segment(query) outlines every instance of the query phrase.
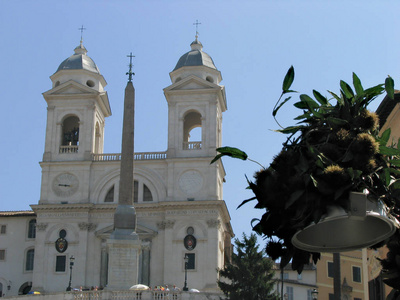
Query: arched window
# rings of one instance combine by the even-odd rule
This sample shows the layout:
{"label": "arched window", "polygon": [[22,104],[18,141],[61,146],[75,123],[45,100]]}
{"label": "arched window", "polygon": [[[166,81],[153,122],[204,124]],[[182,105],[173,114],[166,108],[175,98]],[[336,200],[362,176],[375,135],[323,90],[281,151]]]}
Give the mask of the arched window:
{"label": "arched window", "polygon": [[105,198],[104,202],[114,202],[114,186],[112,186],[108,192]]}
{"label": "arched window", "polygon": [[34,249],[29,249],[26,253],[26,260],[25,267],[25,271],[33,271],[34,263]]}
{"label": "arched window", "polygon": [[28,238],[35,238],[36,236],[36,219],[33,219],[29,221],[28,232]]}
{"label": "arched window", "polygon": [[148,202],[153,201],[152,195],[150,190],[144,183],[143,188],[143,200],[144,202]]}
{"label": "arched window", "polygon": [[79,118],[75,116],[71,116],[66,118],[63,122],[62,129],[62,145],[65,146],[75,146],[79,145]]}
{"label": "arched window", "polygon": [[[153,201],[153,198],[151,190],[141,181],[135,180],[134,183],[134,203],[149,202]],[[115,189],[115,186],[113,185],[109,190],[106,195],[103,201],[109,203],[114,202]]]}
{"label": "arched window", "polygon": [[183,150],[197,150],[202,148],[201,142],[202,140],[202,124],[201,115],[197,112],[192,111],[186,114],[184,118],[183,129]]}

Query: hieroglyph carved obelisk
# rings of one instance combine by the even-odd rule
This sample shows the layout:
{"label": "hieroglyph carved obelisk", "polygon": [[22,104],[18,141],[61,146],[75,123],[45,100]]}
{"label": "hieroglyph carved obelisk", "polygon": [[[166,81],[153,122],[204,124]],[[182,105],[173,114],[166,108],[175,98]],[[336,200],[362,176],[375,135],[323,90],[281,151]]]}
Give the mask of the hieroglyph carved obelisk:
{"label": "hieroglyph carved obelisk", "polygon": [[119,194],[118,205],[114,215],[114,230],[107,242],[109,255],[108,272],[108,281],[107,288],[114,290],[125,290],[138,283],[139,265],[139,256],[141,245],[138,234],[136,232],[136,212],[133,205],[134,201],[134,123],[135,91],[132,82],[132,53],[127,57],[130,57],[129,73],[128,71],[129,79],[125,91],[123,125],[120,174]]}

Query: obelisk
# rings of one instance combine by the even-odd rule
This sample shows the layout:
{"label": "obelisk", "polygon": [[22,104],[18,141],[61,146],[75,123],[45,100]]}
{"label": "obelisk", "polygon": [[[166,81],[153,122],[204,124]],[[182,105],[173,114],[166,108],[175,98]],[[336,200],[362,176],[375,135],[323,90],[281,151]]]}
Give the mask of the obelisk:
{"label": "obelisk", "polygon": [[128,71],[129,78],[125,91],[121,157],[119,193],[118,205],[114,214],[114,230],[107,242],[109,255],[108,272],[108,281],[107,288],[113,290],[125,290],[138,283],[139,265],[139,253],[141,246],[140,240],[136,232],[136,212],[133,205],[134,201],[134,119],[135,91],[132,82],[132,57],[135,57],[131,54],[127,56],[130,57],[129,73]]}

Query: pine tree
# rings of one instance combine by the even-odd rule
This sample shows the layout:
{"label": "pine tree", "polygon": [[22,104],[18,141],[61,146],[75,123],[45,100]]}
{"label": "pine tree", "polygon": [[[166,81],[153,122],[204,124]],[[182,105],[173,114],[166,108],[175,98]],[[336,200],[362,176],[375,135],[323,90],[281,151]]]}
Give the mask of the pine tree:
{"label": "pine tree", "polygon": [[232,256],[232,263],[228,264],[222,269],[217,270],[221,278],[218,281],[218,286],[230,300],[272,300],[279,299],[277,295],[273,292],[274,279],[273,281],[274,272],[273,267],[274,263],[271,259],[267,258],[264,251],[259,251],[257,241],[256,234],[251,234],[249,238],[243,232],[243,241],[239,241],[239,239],[235,239],[235,250]]}

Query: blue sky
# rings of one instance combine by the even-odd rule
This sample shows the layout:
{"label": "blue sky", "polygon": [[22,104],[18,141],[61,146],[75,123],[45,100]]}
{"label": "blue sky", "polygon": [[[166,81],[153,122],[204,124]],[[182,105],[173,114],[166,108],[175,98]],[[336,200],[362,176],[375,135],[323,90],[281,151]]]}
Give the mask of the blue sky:
{"label": "blue sky", "polygon": [[[169,74],[175,66],[180,56],[190,50],[190,44],[194,39],[196,29],[193,23],[199,19],[199,39],[221,73],[226,90],[228,109],[223,116],[223,144],[243,149],[254,159],[267,166],[280,149],[286,137],[271,130],[279,128],[271,116],[273,106],[279,97],[284,75],[292,64],[297,74],[292,89],[309,94],[315,89],[328,96],[327,90],[338,92],[341,78],[351,84],[352,72],[357,73],[365,88],[383,82],[388,74],[398,82],[400,78],[400,2],[387,0],[375,1],[267,1],[236,1],[232,0],[206,1],[123,1],[73,1],[12,1],[0,0],[0,31],[2,43],[0,61],[1,102],[2,114],[0,121],[2,141],[0,148],[2,163],[0,174],[0,210],[27,210],[30,204],[37,204],[40,196],[41,169],[39,165],[43,155],[46,120],[46,103],[41,94],[51,88],[49,76],[54,73],[61,62],[72,54],[80,39],[79,27],[84,26],[83,40],[89,55],[96,63],[106,80],[113,115],[106,120],[104,153],[120,153],[123,97],[129,60],[126,55],[132,52],[135,56],[134,63],[136,98],[135,150],[139,152],[152,151],[165,151],[167,146],[167,104],[162,90],[170,84]],[[250,220],[261,215],[262,211],[256,211],[251,203],[236,210],[241,201],[253,196],[246,188],[245,174],[251,178],[258,166],[250,162],[243,162],[227,158],[223,160],[227,175],[224,187],[224,198],[230,210],[232,225],[237,236],[251,232]],[[299,113],[292,107],[292,103],[287,103],[277,118],[285,127],[295,123],[291,120]],[[379,100],[370,107],[375,111]]]}

